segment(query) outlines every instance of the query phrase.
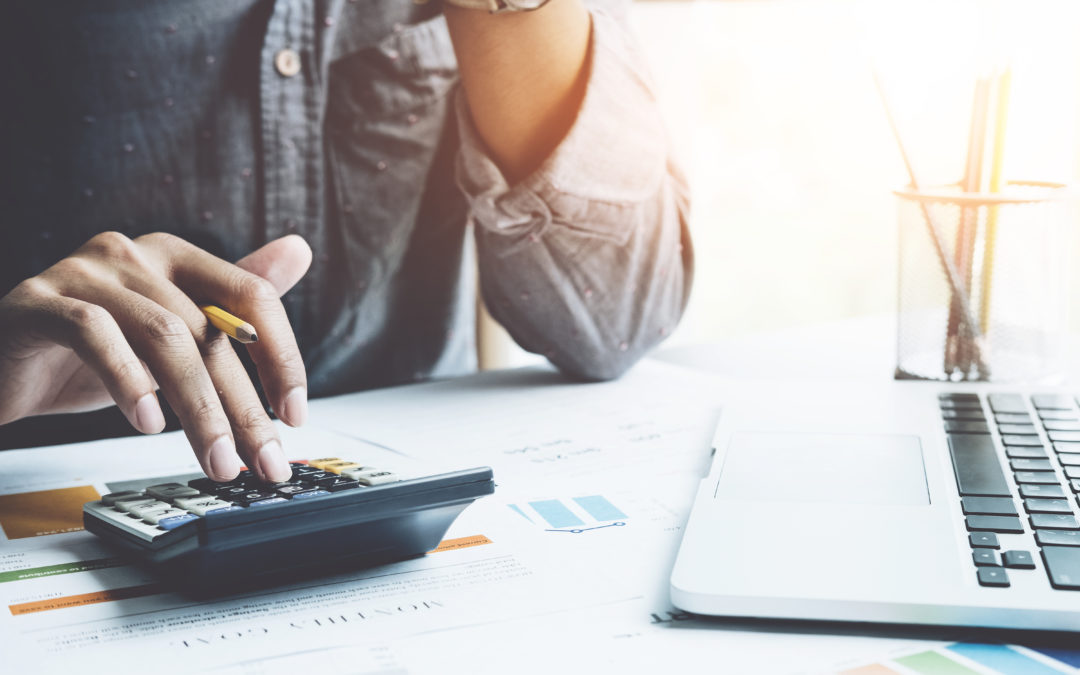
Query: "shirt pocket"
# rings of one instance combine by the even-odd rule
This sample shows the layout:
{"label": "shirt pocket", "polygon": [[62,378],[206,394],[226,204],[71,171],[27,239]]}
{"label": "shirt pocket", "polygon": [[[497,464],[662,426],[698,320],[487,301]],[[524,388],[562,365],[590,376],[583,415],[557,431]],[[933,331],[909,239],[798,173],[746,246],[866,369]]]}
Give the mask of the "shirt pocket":
{"label": "shirt pocket", "polygon": [[457,63],[444,19],[441,15],[403,28],[332,63],[327,107],[328,157],[348,261],[368,267],[356,273],[374,283],[370,276],[387,273],[399,264],[414,229],[430,171],[448,122],[449,101],[458,81]]}

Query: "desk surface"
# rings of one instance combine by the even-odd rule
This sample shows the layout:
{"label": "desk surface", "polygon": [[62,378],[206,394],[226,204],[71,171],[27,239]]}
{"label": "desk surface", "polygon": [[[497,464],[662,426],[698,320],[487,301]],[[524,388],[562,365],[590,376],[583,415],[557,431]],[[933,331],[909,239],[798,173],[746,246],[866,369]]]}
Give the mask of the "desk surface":
{"label": "desk surface", "polygon": [[[896,363],[896,315],[881,314],[843,320],[794,326],[787,329],[727,338],[706,344],[661,348],[653,357],[659,360],[733,378],[830,378],[861,380],[892,379]],[[1068,342],[1074,347],[1066,351],[1065,382],[1080,382],[1080,335],[1072,335]]]}

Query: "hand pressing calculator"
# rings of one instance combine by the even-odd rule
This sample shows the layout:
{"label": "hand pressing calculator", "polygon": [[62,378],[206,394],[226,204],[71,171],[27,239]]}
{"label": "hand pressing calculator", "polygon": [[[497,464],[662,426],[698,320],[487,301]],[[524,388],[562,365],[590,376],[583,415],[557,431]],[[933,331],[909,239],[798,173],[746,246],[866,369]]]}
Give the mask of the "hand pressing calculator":
{"label": "hand pressing calculator", "polygon": [[492,470],[485,467],[404,480],[394,473],[335,458],[292,462],[293,476],[288,482],[264,483],[247,469],[231,482],[217,484],[201,474],[143,481],[144,489],[113,492],[83,506],[85,529],[136,555],[181,589],[216,594],[289,579],[297,574],[362,567],[419,556],[436,547],[455,518],[473,501],[494,491]]}

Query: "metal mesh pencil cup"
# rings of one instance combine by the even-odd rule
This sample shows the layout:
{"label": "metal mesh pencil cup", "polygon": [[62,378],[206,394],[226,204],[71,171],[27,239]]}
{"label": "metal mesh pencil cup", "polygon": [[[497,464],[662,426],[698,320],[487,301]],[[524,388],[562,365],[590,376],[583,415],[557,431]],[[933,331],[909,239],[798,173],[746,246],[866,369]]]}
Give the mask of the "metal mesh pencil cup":
{"label": "metal mesh pencil cup", "polygon": [[[918,191],[898,190],[900,249],[897,378],[951,381],[1051,381],[1061,373],[1068,318],[1071,198],[1063,184],[1012,181],[999,193],[965,193],[955,186]],[[955,296],[941,256],[951,263],[967,303]]]}

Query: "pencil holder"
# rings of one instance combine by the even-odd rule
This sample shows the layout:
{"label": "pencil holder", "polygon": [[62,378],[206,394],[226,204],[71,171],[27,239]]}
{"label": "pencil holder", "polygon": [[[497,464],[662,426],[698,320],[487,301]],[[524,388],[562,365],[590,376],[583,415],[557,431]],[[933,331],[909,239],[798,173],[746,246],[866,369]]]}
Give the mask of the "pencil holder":
{"label": "pencil holder", "polygon": [[1063,184],[1012,181],[999,193],[964,193],[954,186],[920,191],[906,189],[895,192],[899,200],[899,301],[896,379],[921,379],[950,381],[1051,381],[1061,373],[1068,317],[1071,198]]}

